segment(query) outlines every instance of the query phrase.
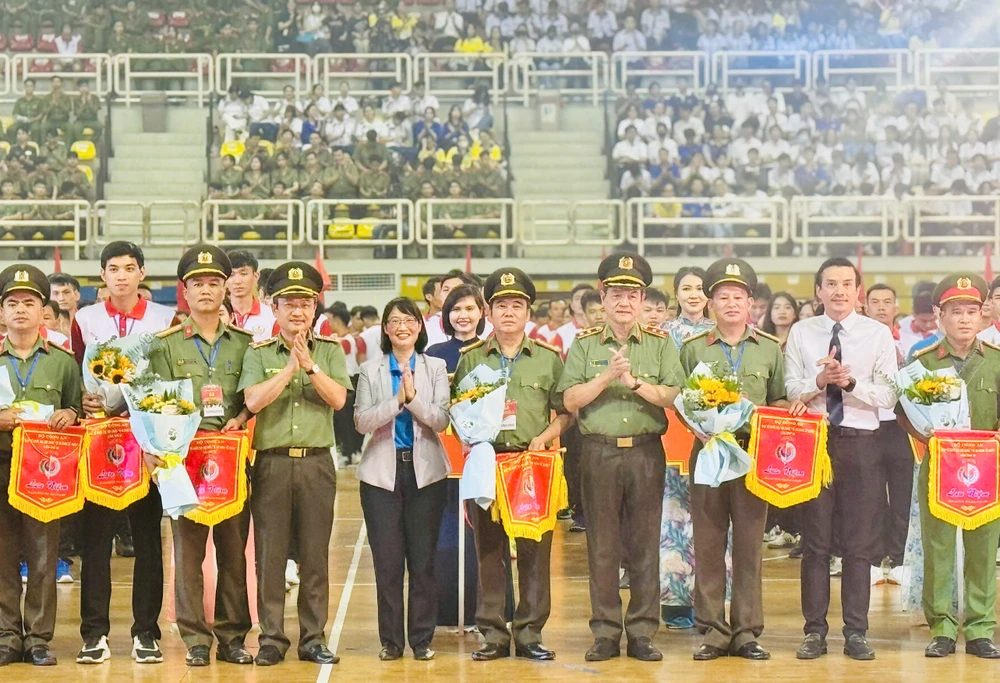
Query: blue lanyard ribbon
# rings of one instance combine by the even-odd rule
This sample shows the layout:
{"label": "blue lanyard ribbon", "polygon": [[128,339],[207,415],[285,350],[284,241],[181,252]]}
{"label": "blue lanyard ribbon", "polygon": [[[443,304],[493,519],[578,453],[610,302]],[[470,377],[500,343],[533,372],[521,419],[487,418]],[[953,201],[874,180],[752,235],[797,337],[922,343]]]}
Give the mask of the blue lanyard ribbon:
{"label": "blue lanyard ribbon", "polygon": [[39,355],[36,351],[31,365],[27,373],[27,377],[22,379],[17,362],[12,358],[9,359],[10,364],[16,376],[19,385],[21,389],[22,398],[31,380],[34,371],[35,371],[39,357]]}
{"label": "blue lanyard ribbon", "polygon": [[731,347],[723,341],[722,346],[730,367],[734,374],[738,374],[747,342],[745,339],[740,345],[739,353],[735,362],[733,360],[731,353]]}
{"label": "blue lanyard ribbon", "polygon": [[519,358],[521,354],[520,350],[513,359],[508,359],[501,351],[501,369],[505,379],[510,380],[512,373],[512,368],[508,370],[508,361],[512,367]]}
{"label": "blue lanyard ribbon", "polygon": [[211,376],[214,370],[214,363],[216,359],[222,337],[220,336],[215,342],[212,347],[210,356],[206,357],[202,347],[201,340],[195,337],[195,341],[196,345],[201,356],[208,366],[209,370],[209,375]]}

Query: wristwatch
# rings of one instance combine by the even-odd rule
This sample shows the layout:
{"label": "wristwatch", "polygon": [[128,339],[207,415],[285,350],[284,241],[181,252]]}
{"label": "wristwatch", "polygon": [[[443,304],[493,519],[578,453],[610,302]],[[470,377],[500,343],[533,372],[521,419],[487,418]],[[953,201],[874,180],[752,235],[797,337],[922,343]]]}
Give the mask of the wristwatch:
{"label": "wristwatch", "polygon": [[306,370],[306,374],[310,376],[320,371],[320,367],[319,365],[314,363],[310,368]]}
{"label": "wristwatch", "polygon": [[857,383],[855,379],[851,377],[847,386],[843,390],[849,393],[853,391]]}
{"label": "wristwatch", "polygon": [[634,384],[631,388],[632,393],[633,392],[637,392],[641,387],[644,383],[643,380],[637,378]]}

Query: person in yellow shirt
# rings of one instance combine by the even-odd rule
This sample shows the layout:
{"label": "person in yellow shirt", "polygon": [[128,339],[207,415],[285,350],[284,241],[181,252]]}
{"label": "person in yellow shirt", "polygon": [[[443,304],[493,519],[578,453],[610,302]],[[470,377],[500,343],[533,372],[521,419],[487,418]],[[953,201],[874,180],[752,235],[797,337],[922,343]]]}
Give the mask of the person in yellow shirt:
{"label": "person in yellow shirt", "polygon": [[473,54],[489,53],[493,50],[488,43],[480,36],[478,28],[475,24],[470,23],[466,25],[464,38],[460,38],[456,41],[454,50],[456,53]]}
{"label": "person in yellow shirt", "polygon": [[472,158],[478,160],[484,151],[489,153],[490,158],[497,162],[503,161],[503,154],[501,148],[494,140],[490,131],[485,130],[481,130],[479,134],[479,139],[472,144],[469,154]]}

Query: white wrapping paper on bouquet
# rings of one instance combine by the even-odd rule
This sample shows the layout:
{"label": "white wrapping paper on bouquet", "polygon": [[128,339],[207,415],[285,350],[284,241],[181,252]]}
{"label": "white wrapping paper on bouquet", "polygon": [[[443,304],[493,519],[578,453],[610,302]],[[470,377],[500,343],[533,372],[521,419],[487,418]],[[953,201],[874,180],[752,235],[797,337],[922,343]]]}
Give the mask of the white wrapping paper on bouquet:
{"label": "white wrapping paper on bouquet", "polygon": [[506,398],[506,383],[501,383],[505,377],[502,371],[480,365],[462,379],[457,388],[459,395],[478,386],[500,383],[498,387],[478,400],[466,400],[455,403],[448,409],[455,432],[463,444],[472,447],[466,459],[460,484],[460,497],[464,500],[473,500],[485,511],[496,498],[496,454],[492,443],[497,437],[501,429]]}

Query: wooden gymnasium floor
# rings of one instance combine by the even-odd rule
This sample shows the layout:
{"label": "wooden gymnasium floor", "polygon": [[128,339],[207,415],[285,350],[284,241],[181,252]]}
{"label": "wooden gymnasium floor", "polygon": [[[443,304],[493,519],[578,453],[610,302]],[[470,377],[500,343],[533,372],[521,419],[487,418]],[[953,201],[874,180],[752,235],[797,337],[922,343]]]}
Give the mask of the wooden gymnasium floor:
{"label": "wooden gymnasium floor", "polygon": [[[258,669],[214,662],[210,667],[190,670],[184,665],[184,645],[165,617],[161,617],[165,663],[139,666],[130,660],[131,560],[113,559],[112,660],[100,666],[75,665],[74,656],[80,645],[78,633],[79,583],[59,586],[59,617],[53,646],[61,664],[48,670],[19,663],[0,670],[0,682],[73,681],[86,682],[136,681],[193,682],[280,681],[284,683],[320,681],[429,680],[482,681],[486,680],[549,681],[623,680],[644,681],[677,680],[862,681],[997,680],[1000,664],[978,660],[960,653],[945,660],[926,660],[921,652],[929,638],[927,629],[908,626],[908,618],[898,611],[899,587],[873,587],[870,639],[878,654],[874,662],[853,662],[841,654],[842,640],[839,634],[839,580],[834,578],[830,654],[815,662],[798,662],[793,655],[801,637],[798,564],[779,551],[766,551],[764,597],[767,628],[760,642],[773,653],[770,662],[755,663],[729,658],[706,663],[693,662],[690,655],[699,643],[697,633],[660,630],[655,641],[666,657],[662,663],[645,664],[623,656],[606,664],[585,663],[583,655],[592,642],[587,623],[589,612],[585,536],[565,533],[565,525],[556,531],[552,557],[552,614],[545,631],[545,643],[558,653],[555,662],[536,663],[513,659],[489,663],[474,663],[468,655],[477,648],[478,637],[439,629],[434,642],[437,660],[419,664],[409,656],[392,664],[379,662],[373,570],[369,548],[363,542],[357,480],[350,469],[341,473],[331,554],[330,635],[342,663],[325,668],[297,661],[293,655],[276,668]],[[286,602],[286,631],[295,639],[295,590]],[[257,633],[252,631],[246,645],[255,653]],[[165,553],[169,553],[169,527],[164,523]]]}

